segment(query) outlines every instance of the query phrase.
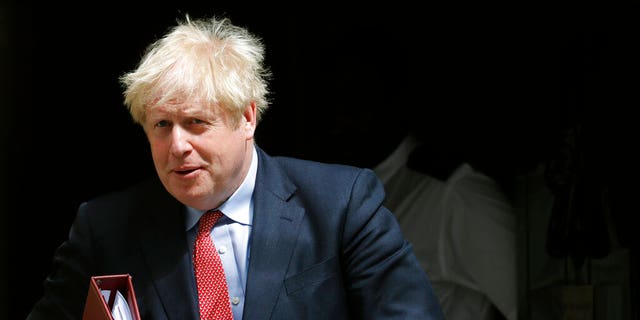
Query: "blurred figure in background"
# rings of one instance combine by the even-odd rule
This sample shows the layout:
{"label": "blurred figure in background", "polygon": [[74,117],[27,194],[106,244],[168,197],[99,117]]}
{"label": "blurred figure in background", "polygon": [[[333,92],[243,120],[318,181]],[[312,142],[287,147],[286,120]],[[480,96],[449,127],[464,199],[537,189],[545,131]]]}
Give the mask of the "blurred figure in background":
{"label": "blurred figure in background", "polygon": [[498,182],[487,174],[477,169],[466,156],[463,145],[434,132],[426,137],[414,131],[406,136],[394,151],[373,170],[380,176],[387,192],[386,204],[395,214],[405,235],[414,246],[416,254],[432,282],[447,319],[451,320],[474,319],[517,319],[517,295],[516,216],[509,199]]}

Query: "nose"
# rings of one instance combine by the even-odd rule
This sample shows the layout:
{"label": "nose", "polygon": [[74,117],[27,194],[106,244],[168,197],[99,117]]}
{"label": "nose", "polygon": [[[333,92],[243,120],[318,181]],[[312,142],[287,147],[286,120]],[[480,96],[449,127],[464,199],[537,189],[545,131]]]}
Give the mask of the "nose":
{"label": "nose", "polygon": [[173,126],[171,133],[171,137],[170,152],[173,156],[178,157],[183,157],[189,154],[193,149],[190,139],[191,137],[188,131],[184,130],[181,126]]}

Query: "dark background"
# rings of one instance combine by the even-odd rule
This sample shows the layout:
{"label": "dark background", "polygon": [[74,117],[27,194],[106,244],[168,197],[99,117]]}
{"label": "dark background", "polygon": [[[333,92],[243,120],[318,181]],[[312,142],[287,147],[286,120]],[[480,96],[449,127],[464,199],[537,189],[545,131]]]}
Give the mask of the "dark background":
{"label": "dark background", "polygon": [[[3,310],[10,319],[22,319],[42,292],[41,284],[49,270],[54,249],[65,239],[79,203],[102,193],[123,187],[155,173],[142,130],[133,124],[123,103],[117,76],[134,68],[145,48],[186,12],[197,18],[222,13],[265,39],[267,63],[273,72],[272,105],[258,129],[257,143],[270,153],[372,167],[385,156],[408,123],[417,121],[438,129],[437,139],[458,143],[483,155],[482,161],[509,186],[510,178],[546,160],[560,142],[562,129],[577,123],[584,126],[595,164],[594,171],[623,185],[637,165],[629,157],[638,142],[632,139],[637,127],[630,111],[637,108],[637,28],[631,8],[588,7],[584,5],[465,7],[434,5],[410,6],[399,2],[348,8],[343,4],[305,5],[301,7],[219,3],[171,5],[97,2],[83,4],[47,3],[8,0],[0,5],[2,68],[0,123],[1,234]],[[637,208],[622,218],[630,220]]]}

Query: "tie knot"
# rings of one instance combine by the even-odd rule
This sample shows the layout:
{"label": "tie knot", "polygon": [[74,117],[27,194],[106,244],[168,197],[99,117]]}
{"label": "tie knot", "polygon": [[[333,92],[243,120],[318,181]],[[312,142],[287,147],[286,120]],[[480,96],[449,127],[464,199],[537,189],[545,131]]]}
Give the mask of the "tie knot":
{"label": "tie knot", "polygon": [[205,213],[200,219],[198,232],[199,234],[206,233],[208,234],[217,221],[223,216],[222,212],[218,210],[210,210]]}

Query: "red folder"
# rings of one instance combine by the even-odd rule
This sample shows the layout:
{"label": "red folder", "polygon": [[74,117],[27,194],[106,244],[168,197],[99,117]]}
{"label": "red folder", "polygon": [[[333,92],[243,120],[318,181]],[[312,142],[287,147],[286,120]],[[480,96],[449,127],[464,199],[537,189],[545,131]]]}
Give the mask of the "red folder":
{"label": "red folder", "polygon": [[[134,320],[140,320],[140,316],[132,283],[132,277],[128,274],[120,274],[116,275],[92,276],[90,282],[86,301],[83,316],[83,320],[113,320],[111,311],[113,306],[117,290],[123,295],[127,302],[131,315]],[[102,294],[101,290],[108,290],[112,293],[109,296],[109,301],[106,300]]]}

